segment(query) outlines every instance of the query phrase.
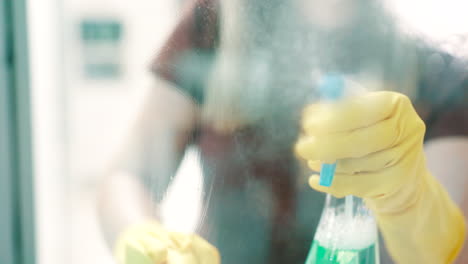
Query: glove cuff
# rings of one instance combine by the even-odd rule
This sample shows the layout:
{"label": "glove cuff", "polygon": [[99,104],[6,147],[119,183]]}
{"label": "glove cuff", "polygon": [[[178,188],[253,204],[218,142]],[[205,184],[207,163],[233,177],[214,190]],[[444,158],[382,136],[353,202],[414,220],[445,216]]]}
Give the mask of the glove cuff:
{"label": "glove cuff", "polygon": [[[381,231],[383,235],[390,253],[397,263],[424,263],[428,264],[451,263],[456,259],[463,246],[465,235],[465,224],[464,217],[461,211],[451,199],[448,194],[438,181],[428,172],[423,174],[414,187],[412,194],[403,193],[406,199],[392,200],[383,203],[379,200],[370,200],[369,204],[374,211]],[[406,201],[409,206],[383,207],[385,206],[401,204]]]}

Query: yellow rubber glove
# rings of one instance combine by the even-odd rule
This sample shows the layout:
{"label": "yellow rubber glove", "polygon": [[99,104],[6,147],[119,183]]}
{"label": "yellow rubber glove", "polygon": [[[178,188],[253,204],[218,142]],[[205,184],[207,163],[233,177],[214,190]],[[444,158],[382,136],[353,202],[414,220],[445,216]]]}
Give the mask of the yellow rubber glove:
{"label": "yellow rubber glove", "polygon": [[427,169],[423,150],[424,124],[415,111],[409,99],[402,94],[391,92],[374,92],[333,103],[320,103],[311,105],[305,109],[302,123],[303,133],[296,145],[296,154],[307,160],[310,168],[315,171],[320,171],[321,162],[332,163],[337,160],[336,173],[331,187],[319,186],[319,175],[310,176],[309,183],[312,188],[339,197],[353,195],[364,198],[368,205],[374,212],[390,253],[397,263],[406,264],[431,264],[452,263],[462,247],[465,235],[465,228],[463,215],[443,188]]}
{"label": "yellow rubber glove", "polygon": [[194,234],[187,234],[169,231],[156,222],[148,222],[131,227],[122,234],[118,240],[115,250],[116,259],[119,264],[220,264],[220,256],[216,248],[200,237]]}

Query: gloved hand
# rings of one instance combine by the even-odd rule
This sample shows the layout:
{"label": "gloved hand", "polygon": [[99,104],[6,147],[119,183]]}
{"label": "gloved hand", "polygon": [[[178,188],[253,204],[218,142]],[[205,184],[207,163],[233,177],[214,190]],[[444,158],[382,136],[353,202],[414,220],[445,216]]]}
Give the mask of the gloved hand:
{"label": "gloved hand", "polygon": [[453,263],[463,244],[465,233],[464,217],[443,188],[427,169],[423,149],[425,126],[415,111],[409,99],[402,94],[391,92],[373,92],[332,103],[320,103],[311,105],[305,109],[302,123],[303,133],[296,145],[296,154],[307,160],[310,168],[315,171],[320,171],[321,162],[332,163],[337,161],[335,177],[331,187],[319,186],[319,175],[312,175],[309,180],[311,187],[319,191],[326,192],[338,197],[353,195],[364,198],[367,204],[374,212],[390,253],[397,263],[417,264],[421,263],[428,264]]}
{"label": "gloved hand", "polygon": [[169,231],[156,222],[148,222],[131,227],[122,234],[118,240],[115,250],[116,258],[119,264],[220,264],[220,256],[216,248],[200,237],[194,234],[187,234]]}

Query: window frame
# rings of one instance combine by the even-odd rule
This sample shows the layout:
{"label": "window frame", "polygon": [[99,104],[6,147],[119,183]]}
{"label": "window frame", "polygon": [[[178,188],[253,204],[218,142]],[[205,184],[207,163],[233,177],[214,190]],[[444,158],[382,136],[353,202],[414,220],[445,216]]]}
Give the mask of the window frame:
{"label": "window frame", "polygon": [[26,17],[26,0],[0,0],[0,146],[0,263],[35,264],[35,255],[34,200],[32,168],[32,155],[30,107],[29,74]]}

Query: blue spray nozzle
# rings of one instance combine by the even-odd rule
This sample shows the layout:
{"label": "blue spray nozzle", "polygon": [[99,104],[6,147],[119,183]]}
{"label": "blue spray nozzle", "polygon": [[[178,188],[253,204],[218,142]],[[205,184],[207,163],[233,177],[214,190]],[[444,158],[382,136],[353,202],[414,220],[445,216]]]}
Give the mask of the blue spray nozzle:
{"label": "blue spray nozzle", "polygon": [[[341,75],[337,74],[327,74],[320,80],[318,88],[321,97],[326,100],[337,100],[341,98],[344,94],[345,84],[344,80]],[[330,187],[333,181],[334,176],[336,168],[336,163],[331,164],[323,163],[321,167],[320,175],[320,179],[319,183],[321,186]]]}
{"label": "blue spray nozzle", "polygon": [[330,187],[333,181],[335,171],[336,167],[336,163],[331,164],[323,163],[321,167],[320,175],[320,179],[319,183],[321,186]]}

